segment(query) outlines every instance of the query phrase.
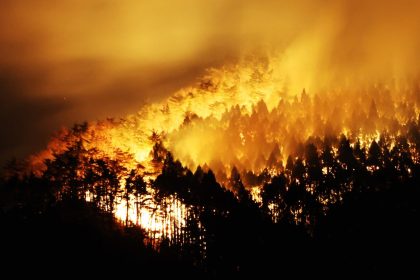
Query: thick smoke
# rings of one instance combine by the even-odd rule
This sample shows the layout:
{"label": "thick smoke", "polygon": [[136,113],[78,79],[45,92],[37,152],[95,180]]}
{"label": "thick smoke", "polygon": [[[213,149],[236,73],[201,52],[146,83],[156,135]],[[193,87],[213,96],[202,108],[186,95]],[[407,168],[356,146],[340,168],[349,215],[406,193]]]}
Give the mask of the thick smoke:
{"label": "thick smoke", "polygon": [[28,72],[48,72],[47,76],[33,88],[33,94],[54,95],[61,91],[69,91],[69,94],[84,95],[103,89],[107,81],[130,75],[138,69],[158,75],[163,66],[170,67],[178,64],[178,70],[190,64],[203,64],[223,63],[223,59],[238,57],[251,50],[275,49],[284,53],[284,69],[293,81],[301,79],[302,86],[324,80],[335,79],[340,75],[365,77],[398,76],[417,73],[419,54],[420,3],[414,0],[385,1],[371,0],[311,1],[307,0],[289,1],[242,1],[238,0],[224,1],[219,0],[203,1],[184,0],[166,1],[143,1],[123,0],[118,2],[106,0],[83,1],[65,0],[53,5],[48,1],[23,0],[19,1],[6,0],[1,2],[0,19],[1,65]]}
{"label": "thick smoke", "polygon": [[[76,121],[124,115],[135,110],[146,100],[154,101],[164,99],[177,89],[191,82],[209,66],[219,66],[238,62],[249,53],[268,53],[271,63],[277,63],[274,74],[283,92],[292,96],[299,93],[305,88],[309,94],[319,93],[328,88],[350,88],[355,85],[383,83],[399,86],[415,80],[419,73],[420,3],[414,0],[366,1],[359,0],[323,1],[267,1],[220,0],[202,1],[187,0],[159,1],[64,0],[54,4],[46,0],[2,0],[0,4],[0,68],[1,111],[0,120],[9,138],[1,143],[1,157],[10,157],[10,151],[19,155],[38,149],[47,136],[61,125],[68,125]],[[21,125],[9,126],[11,118]],[[26,143],[27,138],[42,139]],[[43,112],[52,112],[49,117]]]}

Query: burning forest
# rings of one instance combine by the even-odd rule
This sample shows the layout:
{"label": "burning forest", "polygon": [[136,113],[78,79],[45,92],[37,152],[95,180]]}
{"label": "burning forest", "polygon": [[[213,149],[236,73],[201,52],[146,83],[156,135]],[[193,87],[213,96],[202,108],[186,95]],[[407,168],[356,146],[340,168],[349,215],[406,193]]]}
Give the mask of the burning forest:
{"label": "burning forest", "polygon": [[[405,6],[391,1],[380,7],[377,2],[340,1],[307,11],[312,5],[301,0],[286,12],[282,4],[263,3],[259,10],[251,3],[243,4],[241,11],[248,21],[241,23],[247,35],[237,32],[240,16],[231,15],[232,25],[224,31],[244,47],[238,51],[234,43],[222,46],[235,53],[235,58],[196,74],[195,80],[159,98],[139,103],[138,109],[111,117],[79,122],[57,130],[43,148],[22,159],[9,160],[3,170],[1,180],[1,223],[8,229],[0,236],[7,252],[15,257],[17,251],[5,241],[24,239],[17,247],[33,258],[38,251],[45,249],[49,259],[57,268],[81,270],[83,266],[73,262],[73,254],[81,263],[94,262],[103,267],[120,263],[157,276],[177,275],[216,278],[291,274],[296,276],[370,273],[374,275],[391,272],[408,273],[415,271],[417,261],[409,256],[418,249],[418,215],[420,152],[420,74],[417,63],[418,9],[409,9],[414,2],[406,0]],[[67,74],[50,75],[36,91],[48,92],[74,70],[69,69]],[[20,69],[21,62],[3,59],[1,64]],[[96,80],[88,90],[101,90],[103,81]],[[181,44],[174,57],[192,50]],[[265,16],[268,22],[261,27],[246,22],[256,22]],[[144,59],[147,52],[141,55],[132,50],[131,57]],[[192,33],[189,41],[198,42],[194,30],[185,30]],[[112,50],[112,45],[100,50],[103,56]],[[308,14],[304,25],[295,19]],[[0,31],[9,42],[17,39]],[[63,250],[55,248],[54,243],[62,244]],[[6,9],[20,9],[8,3]],[[125,61],[119,54],[113,59]],[[51,57],[64,55],[52,52]],[[21,232],[30,232],[28,239]],[[261,44],[248,43],[257,39]],[[118,64],[118,69],[130,69]],[[219,14],[212,6],[211,13]],[[364,23],[365,30],[357,29]],[[90,103],[93,112],[96,104]]]}

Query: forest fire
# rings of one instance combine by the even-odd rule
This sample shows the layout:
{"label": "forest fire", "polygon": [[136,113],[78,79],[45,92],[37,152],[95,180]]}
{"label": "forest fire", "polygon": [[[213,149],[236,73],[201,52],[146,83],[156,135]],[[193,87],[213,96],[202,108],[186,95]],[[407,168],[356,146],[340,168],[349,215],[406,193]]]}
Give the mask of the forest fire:
{"label": "forest fire", "polygon": [[[144,106],[138,113],[119,120],[109,120],[77,126],[72,130],[65,130],[52,141],[47,150],[32,158],[32,170],[37,174],[41,174],[45,169],[44,160],[64,151],[79,140],[84,148],[92,153],[94,158],[107,157],[118,162],[127,172],[141,164],[148,173],[160,172],[149,164],[165,149],[169,151],[186,166],[194,170],[200,165],[212,169],[221,182],[227,178],[232,168],[260,173],[265,169],[275,173],[282,170],[286,164],[288,156],[295,158],[304,156],[304,143],[309,142],[316,144],[318,153],[323,149],[319,144],[322,140],[329,139],[334,142],[337,137],[344,135],[355,145],[368,149],[372,142],[384,141],[391,151],[398,136],[407,136],[410,145],[413,149],[418,136],[415,127],[419,117],[420,89],[418,81],[402,80],[387,84],[359,85],[320,91],[312,93],[304,91],[294,95],[281,86],[284,78],[275,76],[276,68],[275,59],[262,61],[251,61],[229,68],[213,69],[194,87],[182,89],[166,100],[159,103]],[[418,162],[418,155],[413,152],[413,161]]]}
{"label": "forest fire", "polygon": [[[275,75],[278,59],[252,60],[229,68],[213,69],[194,86],[182,89],[164,101],[144,106],[138,113],[119,120],[109,120],[76,125],[71,129],[64,130],[49,144],[48,149],[31,158],[30,170],[39,176],[51,173],[49,165],[66,153],[76,157],[75,175],[79,183],[93,176],[113,175],[116,182],[106,181],[110,188],[123,193],[131,177],[135,174],[142,177],[146,185],[153,183],[166,167],[168,152],[184,166],[191,170],[203,167],[205,171],[212,170],[218,182],[238,196],[242,184],[261,207],[267,206],[274,221],[278,221],[284,213],[282,202],[274,200],[264,201],[267,186],[285,174],[289,183],[304,184],[306,191],[314,195],[318,188],[320,178],[337,177],[332,163],[335,159],[342,169],[357,172],[357,160],[372,174],[388,164],[386,156],[405,157],[400,153],[409,152],[409,160],[414,164],[419,164],[419,104],[420,89],[417,81],[401,80],[389,84],[355,85],[310,93],[303,90],[300,94],[292,95],[282,83],[284,78]],[[188,206],[176,199],[162,205],[153,201],[156,194],[152,187],[143,193],[149,197],[148,203],[138,207],[140,196],[131,194],[124,195],[99,203],[102,209],[113,212],[120,220],[140,225],[154,235],[154,243],[164,237],[171,239],[176,231],[186,227]],[[352,190],[352,182],[343,182],[343,188],[319,195],[317,199],[324,209],[342,200],[343,194]],[[304,205],[301,201],[288,209],[295,223],[313,223],[303,213]],[[89,201],[94,201],[98,193],[96,183],[88,186],[90,196]],[[405,168],[395,160],[392,164],[398,171]],[[301,177],[293,177],[295,172],[301,172]],[[301,182],[310,179],[316,180],[312,183]],[[411,168],[406,170],[411,177]]]}
{"label": "forest fire", "polygon": [[[9,239],[30,245],[25,252],[38,252],[49,246],[51,259],[66,264],[97,262],[106,268],[143,266],[141,273],[151,265],[163,271],[161,264],[169,265],[168,273],[186,270],[196,278],[243,278],[254,274],[259,278],[270,278],[286,269],[298,276],[303,267],[324,276],[325,269],[355,271],[360,275],[366,270],[418,268],[403,250],[393,255],[388,252],[389,243],[398,249],[418,246],[420,146],[420,99],[419,34],[420,18],[418,1],[341,0],[337,1],[206,1],[176,0],[171,3],[121,0],[118,4],[100,0],[80,1],[65,0],[53,7],[45,1],[40,4],[27,0],[25,5],[11,1],[0,2],[0,25],[14,27],[0,32],[0,92],[0,106],[7,103],[10,107],[0,109],[7,137],[0,138],[1,161],[15,154],[0,173],[0,222],[8,231],[0,231],[0,239],[12,252],[16,243],[6,244]],[[45,134],[61,126],[43,149],[39,148]],[[73,250],[78,258],[69,257]]]}

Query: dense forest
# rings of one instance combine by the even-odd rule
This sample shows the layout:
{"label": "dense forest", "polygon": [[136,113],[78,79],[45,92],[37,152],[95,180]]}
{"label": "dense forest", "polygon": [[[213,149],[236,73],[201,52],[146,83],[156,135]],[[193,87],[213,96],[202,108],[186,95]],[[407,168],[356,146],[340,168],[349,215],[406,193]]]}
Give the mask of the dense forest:
{"label": "dense forest", "polygon": [[98,278],[185,279],[370,278],[374,277],[419,278],[420,262],[420,0],[338,0],[192,1],[100,0],[22,1],[0,0],[0,271],[4,278]]}
{"label": "dense forest", "polygon": [[[41,176],[23,172],[21,164],[16,159],[7,165],[1,183],[1,245],[4,256],[8,256],[3,263],[6,267],[37,264],[40,271],[48,271],[47,266],[52,265],[75,272],[88,268],[93,272],[127,272],[133,269],[156,276],[183,275],[211,278],[292,274],[297,275],[349,275],[416,272],[417,266],[416,254],[419,248],[419,183],[420,121],[411,124],[408,134],[391,138],[385,133],[381,134],[380,139],[362,146],[358,140],[353,141],[342,135],[338,137],[308,138],[296,156],[289,156],[286,163],[270,167],[258,172],[233,167],[223,182],[218,182],[213,171],[206,166],[200,166],[195,170],[188,169],[167,150],[156,133],[151,136],[154,142],[150,163],[155,167],[156,172],[152,173],[140,164],[129,171],[120,161],[98,155],[97,150],[84,148],[82,136],[52,160],[45,160],[46,169]],[[88,127],[83,124],[74,126],[72,133],[76,138]],[[47,256],[39,259],[39,252]],[[152,220],[156,215],[160,220]]]}

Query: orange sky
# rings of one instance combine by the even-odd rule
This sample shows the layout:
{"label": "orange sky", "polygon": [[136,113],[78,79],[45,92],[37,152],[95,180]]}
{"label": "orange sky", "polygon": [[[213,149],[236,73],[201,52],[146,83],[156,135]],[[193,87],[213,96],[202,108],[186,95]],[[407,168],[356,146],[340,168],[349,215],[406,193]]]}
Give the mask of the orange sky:
{"label": "orange sky", "polygon": [[203,1],[189,0],[155,1],[133,0],[64,0],[53,2],[46,0],[1,0],[0,6],[0,122],[7,137],[0,140],[0,162],[15,154],[21,156],[40,148],[52,132],[62,125],[69,125],[76,121],[124,115],[134,111],[145,102],[157,100],[194,81],[208,66],[218,66],[235,60],[248,51],[274,49],[284,52],[285,56],[282,70],[288,73],[293,89],[329,84],[338,77],[351,76],[373,77],[417,74],[419,68],[420,2],[415,0],[368,1],[356,0],[279,1],[209,0]]}

